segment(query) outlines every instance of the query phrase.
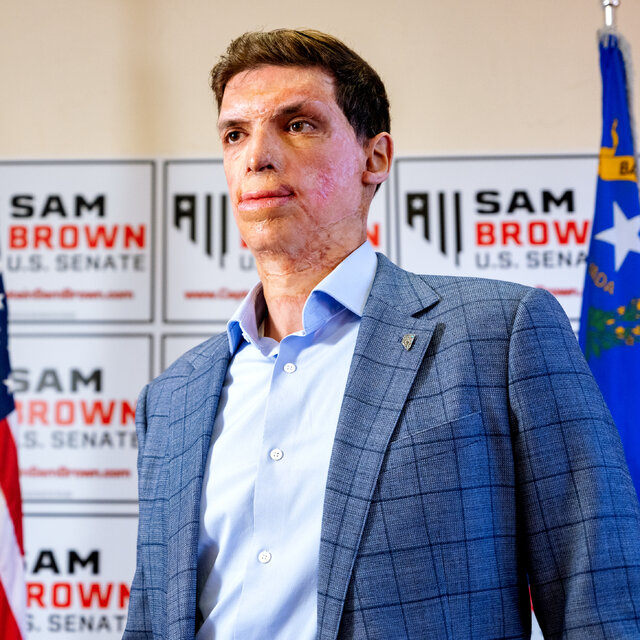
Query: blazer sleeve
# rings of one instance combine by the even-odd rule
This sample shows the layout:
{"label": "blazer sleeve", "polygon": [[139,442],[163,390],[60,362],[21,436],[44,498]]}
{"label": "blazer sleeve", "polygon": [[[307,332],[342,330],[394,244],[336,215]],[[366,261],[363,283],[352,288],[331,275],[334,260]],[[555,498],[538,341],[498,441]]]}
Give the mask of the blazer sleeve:
{"label": "blazer sleeve", "polygon": [[[136,553],[136,568],[131,588],[126,628],[122,640],[145,640],[153,637],[149,611],[149,605],[148,594],[145,587],[145,570],[143,564],[144,554],[142,550],[142,540],[143,528],[139,523],[143,521],[142,512],[142,507],[138,506],[140,512]],[[147,395],[150,386],[146,385],[139,396],[136,409],[136,430],[138,441],[138,467],[139,505],[143,504],[144,488],[141,480],[143,476],[141,468],[142,464],[147,425],[146,413]]]}
{"label": "blazer sleeve", "polygon": [[545,636],[549,638],[640,638],[640,510],[617,431],[599,390],[583,357],[565,314],[555,299],[545,291],[533,289],[522,298],[515,315],[509,349],[509,393],[518,493],[518,528],[527,570],[535,613]]}

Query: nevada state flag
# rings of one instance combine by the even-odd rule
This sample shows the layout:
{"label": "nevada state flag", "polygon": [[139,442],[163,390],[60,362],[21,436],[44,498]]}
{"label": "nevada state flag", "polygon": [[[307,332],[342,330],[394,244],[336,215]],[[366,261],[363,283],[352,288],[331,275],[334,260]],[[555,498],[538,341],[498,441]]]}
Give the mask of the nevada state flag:
{"label": "nevada state flag", "polygon": [[579,338],[582,349],[602,391],[619,431],[636,489],[640,496],[640,203],[630,107],[630,88],[625,69],[625,50],[628,46],[621,36],[609,30],[600,33],[600,63],[603,87],[603,125],[595,208],[583,298]]}

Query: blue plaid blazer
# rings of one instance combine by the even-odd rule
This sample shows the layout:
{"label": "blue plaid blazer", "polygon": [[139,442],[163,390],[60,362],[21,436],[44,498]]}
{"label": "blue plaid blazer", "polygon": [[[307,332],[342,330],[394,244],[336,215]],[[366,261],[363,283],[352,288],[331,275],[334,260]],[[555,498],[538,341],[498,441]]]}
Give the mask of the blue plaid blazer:
{"label": "blue plaid blazer", "polygon": [[[529,583],[536,614],[547,638],[640,638],[640,512],[616,430],[560,307],[548,293],[500,281],[413,275],[380,258],[377,274],[363,316],[342,405],[326,486],[319,562],[318,639],[501,639],[530,637]],[[216,336],[185,355],[142,391],[138,407],[140,515],[136,570],[124,639],[193,639],[196,622],[196,563],[201,489],[212,427],[229,358],[227,338]],[[405,333],[417,336],[409,351],[400,344]]]}

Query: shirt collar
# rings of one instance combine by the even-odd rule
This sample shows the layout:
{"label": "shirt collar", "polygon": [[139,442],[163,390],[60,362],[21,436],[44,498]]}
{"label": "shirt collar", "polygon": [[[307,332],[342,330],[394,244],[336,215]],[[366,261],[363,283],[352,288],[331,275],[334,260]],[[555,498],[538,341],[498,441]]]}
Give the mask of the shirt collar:
{"label": "shirt collar", "polygon": [[[367,241],[348,256],[313,289],[303,308],[303,333],[311,333],[341,310],[346,309],[361,318],[372,285],[377,266],[377,258],[371,243]],[[259,338],[258,328],[266,312],[266,305],[263,295],[262,284],[259,282],[251,289],[227,324],[227,330],[230,352],[233,356],[243,338],[260,348],[259,342],[265,338]]]}

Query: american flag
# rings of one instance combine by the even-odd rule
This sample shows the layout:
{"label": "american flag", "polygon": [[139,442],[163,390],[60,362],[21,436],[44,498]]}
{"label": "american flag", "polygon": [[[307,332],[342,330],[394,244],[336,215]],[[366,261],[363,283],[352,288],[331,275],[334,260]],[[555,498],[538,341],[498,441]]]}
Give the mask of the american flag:
{"label": "american flag", "polygon": [[25,640],[26,615],[24,569],[24,556],[21,501],[14,415],[14,400],[11,392],[7,326],[7,308],[2,276],[0,271],[0,635],[3,640]]}

